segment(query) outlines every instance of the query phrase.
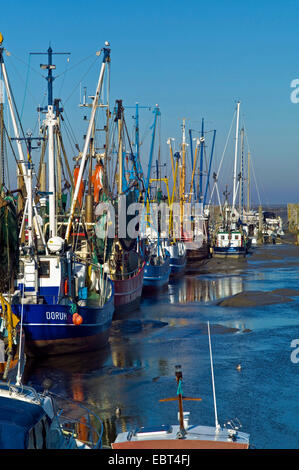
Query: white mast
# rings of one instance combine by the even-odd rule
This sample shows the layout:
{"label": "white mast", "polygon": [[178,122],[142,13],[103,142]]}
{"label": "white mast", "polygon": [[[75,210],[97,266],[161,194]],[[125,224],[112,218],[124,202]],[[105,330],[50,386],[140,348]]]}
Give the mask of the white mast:
{"label": "white mast", "polygon": [[[28,211],[28,245],[32,247],[33,239],[32,235],[33,223],[33,203],[32,199],[31,176],[31,168],[27,170],[25,162],[25,158],[23,152],[20,135],[16,119],[14,109],[12,94],[3,58],[3,54],[4,48],[0,48],[0,59],[2,74],[6,91],[12,122],[18,150],[19,156],[19,161],[21,165],[22,171],[23,176],[26,189],[27,197],[28,205],[27,203]],[[3,39],[0,33],[0,44],[2,43]]]}
{"label": "white mast", "polygon": [[[71,206],[70,213],[65,238],[67,242],[70,235],[71,226],[77,201],[77,200],[85,166],[87,154],[89,147],[89,143],[90,139],[96,112],[98,100],[100,96],[102,88],[103,83],[103,79],[106,65],[110,60],[110,49],[104,47],[101,52],[104,51],[104,56],[102,64],[97,87],[92,106],[91,115],[87,132],[84,144],[80,166]],[[110,45],[106,41],[105,45]]]}
{"label": "white mast", "polygon": [[210,329],[209,320],[208,322],[208,332],[209,340],[210,358],[211,366],[212,382],[213,392],[214,406],[215,418],[215,422],[216,432],[220,430],[220,426],[218,422],[217,410],[216,399],[215,387],[214,378],[213,364],[212,353],[211,342],[210,333]]}
{"label": "white mast", "polygon": [[44,122],[48,129],[48,151],[49,173],[49,223],[50,237],[56,236],[57,232],[56,209],[56,202],[55,171],[55,167],[54,144],[54,128],[57,124],[57,120],[53,112],[53,106],[48,104],[48,111],[46,115],[46,119]]}
{"label": "white mast", "polygon": [[239,125],[239,115],[240,105],[240,101],[238,101],[237,104],[237,110],[236,127],[235,146],[234,168],[233,183],[233,199],[232,208],[234,211],[235,206],[236,192],[237,172],[237,163],[238,145]]}

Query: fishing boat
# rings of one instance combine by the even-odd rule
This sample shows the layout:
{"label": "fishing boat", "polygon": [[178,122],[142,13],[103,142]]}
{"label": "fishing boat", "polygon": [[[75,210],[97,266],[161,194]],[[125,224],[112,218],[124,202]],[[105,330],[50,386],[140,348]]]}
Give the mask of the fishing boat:
{"label": "fishing boat", "polygon": [[[100,348],[107,344],[114,309],[113,286],[96,255],[96,248],[88,236],[83,242],[77,240],[81,231],[88,233],[81,214],[83,206],[79,198],[82,187],[82,180],[97,103],[102,88],[105,69],[110,59],[110,48],[104,47],[101,51],[103,59],[78,173],[75,186],[72,181],[73,191],[69,216],[61,207],[56,197],[56,176],[57,164],[61,172],[61,156],[54,155],[54,148],[61,148],[61,140],[55,141],[60,135],[61,110],[57,98],[53,103],[52,48],[48,48],[48,64],[42,67],[48,70],[48,105],[45,110],[46,114],[43,127],[48,145],[48,191],[33,191],[33,166],[31,156],[31,139],[20,134],[16,116],[20,116],[16,112],[3,58],[4,47],[0,49],[1,70],[8,99],[15,137],[19,154],[18,170],[22,189],[26,196],[26,203],[23,208],[19,238],[21,242],[17,258],[18,275],[14,277],[14,289],[2,293],[15,315],[20,319],[25,335],[25,352],[29,355],[50,355],[86,351]],[[25,158],[22,145],[25,141],[27,158]]]}
{"label": "fishing boat", "polygon": [[215,244],[213,248],[213,257],[220,258],[236,258],[245,257],[247,252],[246,242],[244,241],[244,237],[243,233],[239,230],[227,230],[223,229],[218,231],[216,236],[216,240]]}
{"label": "fishing boat", "polygon": [[[20,383],[13,384],[5,382],[0,382],[0,407],[1,411],[0,422],[0,449],[100,449],[103,426],[99,418],[93,413],[80,403],[72,401],[71,405],[81,411],[82,418],[69,418],[57,404],[57,397],[46,389],[43,393],[38,393],[35,388]],[[84,428],[84,441],[79,436]]]}
{"label": "fishing boat", "polygon": [[171,277],[181,275],[184,273],[187,262],[186,253],[186,248],[185,244],[181,241],[176,241],[170,240],[167,244],[166,248],[169,253],[170,257],[170,267],[171,271],[170,273]]}
{"label": "fishing boat", "polygon": [[[216,130],[213,131],[213,136],[211,145],[211,149],[208,167],[204,170],[204,157],[206,145],[206,139],[204,125],[204,118],[202,118],[202,125],[199,139],[196,139],[196,145],[194,159],[193,156],[192,130],[189,128],[190,145],[191,161],[193,166],[192,173],[189,198],[189,202],[192,202],[192,194],[193,196],[193,204],[200,204],[200,214],[191,214],[191,224],[193,235],[193,240],[186,236],[185,243],[187,251],[187,257],[188,263],[196,262],[197,265],[206,261],[211,255],[211,245],[209,225],[210,217],[209,210],[206,205],[209,187],[209,183],[215,146]],[[196,189],[195,179],[198,154],[199,154],[198,184]],[[203,177],[206,173],[206,181],[205,190],[204,188]],[[195,224],[196,216],[200,223]],[[182,142],[186,141],[185,136]]]}
{"label": "fishing boat", "polygon": [[163,246],[158,239],[155,243],[152,239],[146,246],[147,259],[144,272],[143,287],[148,290],[151,289],[158,289],[162,288],[168,284],[171,271],[170,260],[170,255],[167,249],[163,247]]}
{"label": "fishing boat", "polygon": [[[117,100],[114,113],[114,121],[118,137],[117,148],[117,159],[115,169],[115,174],[117,170],[117,185],[116,192],[111,196],[110,187],[102,188],[102,197],[105,192],[105,200],[109,202],[113,207],[116,218],[117,231],[111,244],[111,249],[106,257],[109,275],[114,285],[114,297],[115,315],[122,313],[126,313],[138,308],[142,294],[143,280],[145,265],[145,261],[140,236],[132,237],[127,233],[130,222],[135,215],[127,215],[131,205],[137,203],[142,192],[142,180],[139,175],[137,168],[138,154],[134,154],[129,138],[131,168],[127,168],[124,148],[127,129],[124,113],[124,108],[121,100]],[[114,187],[115,180],[112,184]]]}
{"label": "fishing boat", "polygon": [[284,236],[283,225],[281,217],[276,215],[273,211],[263,211],[263,227],[262,232],[264,244],[273,243],[271,244],[276,244],[277,239]]}
{"label": "fishing boat", "polygon": [[[243,184],[244,178],[243,165],[244,143],[244,128],[241,132],[241,173],[238,181],[237,171],[238,157],[239,122],[240,108],[240,103],[238,100],[236,112],[236,126],[235,149],[234,163],[233,184],[232,204],[227,203],[229,194],[227,187],[224,193],[225,201],[221,212],[222,216],[220,225],[215,229],[212,251],[213,249],[213,257],[230,259],[229,258],[243,258],[247,255],[250,242],[248,242],[248,230],[245,230],[245,225],[243,221],[244,217],[243,196]],[[240,199],[239,210],[237,210],[236,203],[237,194],[239,186],[241,186],[239,196],[240,194]]]}
{"label": "fishing boat", "polygon": [[[156,204],[160,205],[162,198],[161,183],[162,179],[159,173],[160,161],[160,145],[159,147],[157,164],[157,178],[151,178],[152,161],[153,157],[156,128],[158,119],[161,114],[158,104],[154,109],[154,118],[151,147],[150,151],[147,176],[144,186],[144,217],[141,222],[141,237],[144,241],[144,246],[146,263],[144,271],[143,286],[144,290],[160,289],[168,285],[171,270],[170,263],[170,254],[167,248],[169,240],[169,233],[164,228],[164,222],[162,214]],[[152,195],[153,182],[159,182],[158,187],[156,187],[156,194]]]}
{"label": "fishing boat", "polygon": [[[17,345],[19,344],[19,327],[18,329],[19,320],[13,312],[11,306],[3,296],[2,292],[12,291],[14,284],[14,276],[17,272],[18,246],[18,230],[16,212],[16,205],[12,196],[7,192],[2,191],[2,195],[0,195],[0,283],[0,353],[0,376],[6,379],[9,371],[16,367],[18,359]],[[3,128],[3,122],[0,128]]]}
{"label": "fishing boat", "polygon": [[[152,195],[151,200],[152,203],[164,204],[168,207],[165,214],[160,212],[156,221],[157,230],[153,226],[147,228],[147,235],[150,240],[155,240],[156,243],[160,243],[164,250],[168,251],[170,258],[170,277],[176,277],[183,274],[185,270],[187,260],[186,257],[186,248],[183,241],[176,237],[174,227],[174,220],[173,205],[175,198],[175,189],[176,191],[175,179],[174,182],[171,197],[169,189],[168,178],[162,178],[159,171],[160,163],[158,159],[157,164],[157,178],[150,178],[150,185],[156,184],[156,195]],[[166,185],[167,197],[163,195],[161,186],[162,182]],[[178,158],[176,164],[175,175],[177,172]]]}
{"label": "fishing boat", "polygon": [[114,298],[115,314],[120,313],[127,313],[134,310],[139,307],[142,292],[143,284],[145,261],[143,261],[141,266],[136,271],[125,273],[124,278],[120,279],[112,278],[114,286]]}
{"label": "fishing boat", "polygon": [[195,398],[184,396],[182,390],[182,369],[180,365],[175,367],[175,373],[177,385],[177,396],[172,398],[165,398],[158,401],[165,402],[177,401],[179,408],[178,416],[179,424],[175,425],[163,424],[155,426],[148,426],[140,427],[132,431],[119,433],[115,441],[111,444],[112,448],[117,450],[126,449],[134,450],[139,449],[171,449],[175,450],[184,449],[249,449],[249,434],[239,431],[242,426],[239,420],[231,420],[228,425],[221,427],[218,421],[215,390],[213,366],[210,331],[210,327],[208,322],[208,330],[211,368],[215,417],[215,426],[208,426],[189,424],[190,412],[183,412],[183,401],[202,401],[202,398]]}

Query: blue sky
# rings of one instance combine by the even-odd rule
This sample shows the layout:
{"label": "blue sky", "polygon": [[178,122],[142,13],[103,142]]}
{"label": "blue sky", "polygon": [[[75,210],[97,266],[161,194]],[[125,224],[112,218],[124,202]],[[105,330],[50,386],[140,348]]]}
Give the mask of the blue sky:
{"label": "blue sky", "polygon": [[[81,144],[84,124],[78,108],[79,92],[75,87],[95,58],[95,51],[100,49],[107,39],[111,45],[111,101],[121,98],[125,105],[133,106],[137,100],[142,106],[159,104],[161,111],[161,143],[163,160],[169,159],[166,138],[174,136],[178,148],[180,140],[182,119],[186,118],[187,128],[200,130],[200,121],[204,116],[207,130],[217,129],[214,170],[217,170],[237,100],[241,100],[241,116],[245,123],[260,195],[263,203],[299,202],[298,179],[299,161],[299,106],[290,102],[291,81],[299,77],[298,33],[299,29],[299,2],[291,0],[282,1],[268,0],[242,2],[232,0],[200,1],[154,0],[150,2],[133,0],[104,2],[100,0],[70,1],[22,1],[16,0],[2,6],[0,29],[4,37],[4,47],[12,53],[5,59],[19,108],[24,104],[23,116],[25,129],[34,127],[36,120],[36,107],[41,101],[46,85],[38,66],[45,58],[31,56],[30,63],[36,72],[30,70],[27,90],[24,103],[24,92],[29,52],[46,51],[50,42],[54,51],[71,52],[70,63],[66,63],[66,56],[56,56],[54,62],[57,66],[56,75],[71,69],[54,83],[54,94],[59,92],[66,103],[66,111]],[[89,94],[93,94],[100,66],[96,64],[82,81],[82,86],[87,86]],[[229,184],[233,155],[233,141],[231,141],[223,164],[226,170],[222,185]],[[149,111],[141,111],[141,135],[147,132],[153,116]],[[128,126],[132,126],[131,111],[127,111]],[[253,202],[258,202],[253,187]],[[87,57],[78,67],[70,68]],[[147,161],[147,151],[142,157]]]}

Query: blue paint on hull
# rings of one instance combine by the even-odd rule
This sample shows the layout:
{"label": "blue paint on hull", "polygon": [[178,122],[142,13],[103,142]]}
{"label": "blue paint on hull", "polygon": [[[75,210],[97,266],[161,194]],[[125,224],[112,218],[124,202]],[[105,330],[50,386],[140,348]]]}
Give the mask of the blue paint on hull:
{"label": "blue paint on hull", "polygon": [[146,264],[144,274],[143,283],[143,287],[150,288],[160,288],[168,283],[171,270],[170,263],[170,259],[168,255],[165,259],[164,264],[160,265],[154,265]]}
{"label": "blue paint on hull", "polygon": [[23,327],[25,335],[25,351],[29,356],[61,354],[80,352],[100,348],[106,345],[112,320],[114,309],[114,297],[113,294],[103,307],[97,306],[77,306],[77,312],[83,319],[82,325],[74,325],[72,319],[72,314],[70,310],[70,305],[54,304],[18,304],[12,305],[14,313],[20,318],[23,310]]}
{"label": "blue paint on hull", "polygon": [[226,247],[222,248],[218,247],[214,247],[213,251],[213,255],[216,256],[222,256],[222,257],[226,256],[230,257],[237,256],[246,256],[246,247],[244,246],[242,247]]}
{"label": "blue paint on hull", "polygon": [[186,256],[180,256],[182,257],[174,258],[170,258],[170,262],[171,274],[178,274],[183,272],[186,266]]}

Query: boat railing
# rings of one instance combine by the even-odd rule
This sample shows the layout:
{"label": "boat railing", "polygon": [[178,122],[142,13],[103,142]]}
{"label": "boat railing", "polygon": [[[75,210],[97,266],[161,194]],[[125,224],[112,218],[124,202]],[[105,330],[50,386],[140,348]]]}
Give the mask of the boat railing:
{"label": "boat railing", "polygon": [[[70,407],[70,411],[66,411],[63,407],[57,412],[59,421],[64,433],[71,435],[89,447],[96,449],[102,447],[103,424],[100,418],[92,411],[82,403],[49,391],[48,395],[54,398],[56,406],[60,407],[62,402]],[[72,415],[71,411],[75,411],[75,415]],[[76,414],[79,409],[79,416]]]}
{"label": "boat railing", "polygon": [[35,402],[41,403],[40,397],[39,396],[35,389],[29,386],[21,384],[20,385],[14,384],[16,383],[12,384],[10,382],[6,382],[0,381],[0,390],[2,390],[6,391],[11,394],[16,393],[23,396],[24,397],[33,398]]}
{"label": "boat railing", "polygon": [[[142,264],[135,268],[133,271],[121,273],[116,275],[110,275],[111,280],[116,281],[130,279],[138,275],[141,271],[145,265],[145,261],[143,261]],[[118,277],[119,275],[119,279]]]}

